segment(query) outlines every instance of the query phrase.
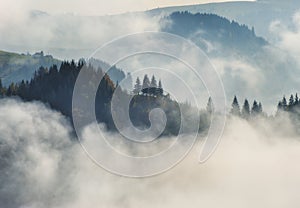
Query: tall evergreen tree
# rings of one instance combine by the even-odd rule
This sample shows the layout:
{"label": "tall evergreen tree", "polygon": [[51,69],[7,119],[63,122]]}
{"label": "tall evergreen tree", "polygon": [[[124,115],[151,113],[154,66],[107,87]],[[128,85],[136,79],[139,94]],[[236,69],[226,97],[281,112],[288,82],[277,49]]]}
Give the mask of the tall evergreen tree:
{"label": "tall evergreen tree", "polygon": [[299,104],[299,100],[298,95],[296,92],[295,99],[295,103],[294,101],[295,105],[297,105]]}
{"label": "tall evergreen tree", "polygon": [[250,107],[249,103],[247,99],[245,99],[244,104],[242,110],[242,117],[246,119],[248,119],[250,116]]}
{"label": "tall evergreen tree", "polygon": [[161,80],[159,80],[158,87],[159,88],[163,89],[162,88],[162,84]]}
{"label": "tall evergreen tree", "polygon": [[277,107],[277,111],[282,111],[283,109],[282,103],[283,102],[279,101]]}
{"label": "tall evergreen tree", "polygon": [[141,90],[142,88],[141,83],[139,77],[137,77],[133,92],[136,94],[138,94]]}
{"label": "tall evergreen tree", "polygon": [[151,83],[150,86],[153,87],[157,88],[157,82],[154,75],[153,75],[151,79]]}
{"label": "tall evergreen tree", "polygon": [[258,110],[259,114],[263,113],[262,103],[260,102],[259,101]]}
{"label": "tall evergreen tree", "polygon": [[282,107],[283,110],[287,110],[287,101],[285,97],[286,96],[284,96],[281,103]]}
{"label": "tall evergreen tree", "polygon": [[255,116],[259,114],[259,106],[256,100],[254,100],[251,111],[251,115]]}
{"label": "tall evergreen tree", "polygon": [[0,96],[3,96],[4,94],[3,86],[2,83],[2,79],[0,77]]}
{"label": "tall evergreen tree", "polygon": [[235,95],[233,100],[231,112],[233,115],[239,116],[240,114],[240,107],[236,96]]}
{"label": "tall evergreen tree", "polygon": [[212,114],[214,111],[214,107],[211,97],[209,97],[208,102],[206,108],[206,109],[209,114]]}
{"label": "tall evergreen tree", "polygon": [[143,82],[142,89],[149,88],[150,86],[150,81],[147,74],[144,76]]}
{"label": "tall evergreen tree", "polygon": [[289,101],[289,107],[292,107],[294,104],[294,97],[295,96],[291,95]]}
{"label": "tall evergreen tree", "polygon": [[16,85],[13,83],[11,83],[8,88],[6,94],[8,96],[15,96],[17,93],[17,85]]}

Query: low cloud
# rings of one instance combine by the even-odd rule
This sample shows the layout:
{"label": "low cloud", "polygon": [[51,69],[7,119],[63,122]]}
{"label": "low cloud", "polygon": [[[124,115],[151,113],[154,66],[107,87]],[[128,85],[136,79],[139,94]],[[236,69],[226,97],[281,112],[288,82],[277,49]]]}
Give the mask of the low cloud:
{"label": "low cloud", "polygon": [[[96,165],[89,159],[74,139],[69,122],[60,114],[51,110],[39,103],[25,103],[15,100],[5,99],[0,101],[0,117],[1,121],[0,138],[1,156],[0,187],[0,201],[1,205],[8,208],[13,207],[75,207],[82,208],[98,206],[103,207],[173,207],[231,207],[273,207],[299,207],[298,192],[300,185],[300,169],[297,164],[300,156],[300,148],[299,137],[287,120],[272,122],[264,120],[257,120],[254,125],[238,118],[229,118],[221,142],[214,155],[205,164],[198,164],[197,160],[199,147],[198,145],[184,161],[174,168],[167,172],[158,176],[144,179],[131,179],[112,175]],[[101,132],[115,139],[121,138],[119,136],[106,132],[102,128]],[[87,133],[94,129],[88,126]]]}
{"label": "low cloud", "polygon": [[273,35],[273,36],[277,37],[277,41],[275,44],[280,48],[287,52],[298,60],[299,60],[300,54],[299,43],[300,45],[300,12],[296,12],[293,16],[292,19],[292,23],[290,27],[288,27],[282,22],[278,20],[277,21],[273,21],[270,26],[269,29]]}
{"label": "low cloud", "polygon": [[49,53],[62,59],[76,59],[89,56],[99,47],[107,42],[124,35],[146,31],[158,31],[159,27],[158,18],[149,18],[146,14],[140,13],[135,15],[130,13],[118,16],[83,16],[72,14],[50,14],[39,11],[26,10],[26,6],[23,10],[19,9],[8,12],[12,6],[2,9],[0,11],[7,9],[0,15],[0,42],[2,49],[12,51],[25,52],[29,51],[31,53],[42,50],[47,54]]}

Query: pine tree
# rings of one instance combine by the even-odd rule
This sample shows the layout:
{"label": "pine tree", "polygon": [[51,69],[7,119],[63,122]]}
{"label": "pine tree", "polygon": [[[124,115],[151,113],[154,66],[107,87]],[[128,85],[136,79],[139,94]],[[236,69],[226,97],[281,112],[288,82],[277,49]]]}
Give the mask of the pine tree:
{"label": "pine tree", "polygon": [[162,83],[160,79],[159,81],[158,88],[161,88],[162,90]]}
{"label": "pine tree", "polygon": [[150,81],[147,74],[144,76],[143,82],[142,89],[149,88],[150,86]]}
{"label": "pine tree", "polygon": [[13,83],[11,83],[8,88],[6,94],[8,96],[15,96],[17,92],[17,86]]}
{"label": "pine tree", "polygon": [[287,102],[285,96],[284,96],[281,103],[282,104],[282,108],[283,110],[287,110]]}
{"label": "pine tree", "polygon": [[242,110],[242,117],[246,119],[248,119],[250,116],[250,107],[249,103],[247,99],[245,99],[244,104]]}
{"label": "pine tree", "polygon": [[263,113],[262,103],[260,102],[259,101],[258,110],[258,111],[260,114]]}
{"label": "pine tree", "polygon": [[240,114],[240,109],[236,95],[233,100],[231,112],[233,115],[239,116]]}
{"label": "pine tree", "polygon": [[299,100],[297,92],[295,96],[295,100],[294,104],[297,105],[299,104]]}
{"label": "pine tree", "polygon": [[2,79],[0,77],[0,96],[3,96],[4,92],[2,83]]}
{"label": "pine tree", "polygon": [[142,88],[141,83],[139,77],[137,77],[133,92],[136,94],[140,94],[138,93],[140,92]]}
{"label": "pine tree", "polygon": [[283,109],[282,102],[280,100],[277,106],[277,111],[282,111]]}
{"label": "pine tree", "polygon": [[153,75],[151,79],[151,83],[150,86],[153,87],[157,88],[157,82],[154,75]]}
{"label": "pine tree", "polygon": [[259,106],[256,100],[254,100],[251,111],[251,115],[255,116],[259,114]]}
{"label": "pine tree", "polygon": [[294,97],[295,96],[291,95],[289,101],[289,107],[292,107],[294,104]]}
{"label": "pine tree", "polygon": [[214,111],[214,107],[211,97],[209,97],[208,102],[206,108],[206,109],[209,114],[212,114]]}

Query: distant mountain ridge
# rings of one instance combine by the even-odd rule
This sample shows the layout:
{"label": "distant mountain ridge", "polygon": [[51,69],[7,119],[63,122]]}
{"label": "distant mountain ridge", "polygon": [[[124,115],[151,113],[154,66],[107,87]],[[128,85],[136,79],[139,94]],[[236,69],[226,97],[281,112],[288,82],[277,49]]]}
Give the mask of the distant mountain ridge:
{"label": "distant mountain ridge", "polygon": [[179,35],[191,40],[199,46],[203,48],[208,53],[210,53],[209,45],[206,44],[211,44],[219,46],[214,53],[221,53],[225,54],[231,51],[236,51],[239,53],[247,53],[259,50],[264,46],[268,44],[266,40],[260,37],[257,37],[253,26],[250,30],[247,25],[242,25],[234,21],[231,21],[223,17],[213,14],[205,14],[199,13],[193,14],[189,12],[185,11],[186,12],[175,12],[166,17],[162,19],[163,24],[162,31],[171,33]]}
{"label": "distant mountain ridge", "polygon": [[259,0],[257,1],[241,1],[225,2],[211,3],[170,7],[158,8],[146,11],[145,13],[151,16],[165,16],[178,11],[187,11],[193,13],[211,13],[219,15],[238,22],[244,24],[246,24],[251,27],[254,26],[258,35],[266,38],[270,41],[272,38],[269,29],[270,23],[278,19],[288,26],[290,26],[292,16],[300,9],[300,1],[296,0]]}
{"label": "distant mountain ridge", "polygon": [[18,82],[22,80],[30,80],[32,77],[35,71],[41,66],[47,67],[48,68],[53,65],[60,65],[61,61],[52,57],[51,55],[44,55],[43,51],[39,52],[36,53],[32,55],[28,53],[29,54],[20,54],[9,52],[4,51],[0,51],[0,76],[2,80],[4,85],[7,85],[13,82]]}
{"label": "distant mountain ridge", "polygon": [[[17,83],[23,80],[29,80],[33,78],[35,72],[39,70],[40,67],[47,68],[48,69],[54,65],[58,67],[61,65],[62,61],[53,57],[52,55],[44,55],[43,51],[32,54],[21,54],[10,52],[0,51],[0,77],[2,81],[3,85],[7,86],[11,83]],[[113,65],[108,72],[108,74],[113,82],[115,83],[119,82],[125,78],[126,76],[125,72]],[[90,63],[96,68],[105,66],[105,68],[109,68],[107,63],[96,59],[92,59]]]}

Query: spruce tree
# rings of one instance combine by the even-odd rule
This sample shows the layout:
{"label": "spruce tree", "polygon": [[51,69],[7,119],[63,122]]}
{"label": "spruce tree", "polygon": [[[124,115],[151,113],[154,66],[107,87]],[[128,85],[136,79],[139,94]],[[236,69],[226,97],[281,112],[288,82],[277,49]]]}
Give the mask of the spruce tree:
{"label": "spruce tree", "polygon": [[159,81],[158,88],[161,88],[162,90],[162,84],[160,79]]}
{"label": "spruce tree", "polygon": [[294,104],[294,97],[295,96],[291,95],[289,101],[289,107],[292,107]]}
{"label": "spruce tree", "polygon": [[157,82],[154,75],[153,75],[151,79],[151,83],[150,86],[153,87],[157,88]]}
{"label": "spruce tree", "polygon": [[2,83],[2,79],[0,77],[0,96],[3,96],[4,92]]}
{"label": "spruce tree", "polygon": [[283,110],[287,110],[287,102],[285,96],[284,96],[281,103],[282,104],[282,108]]}
{"label": "spruce tree", "polygon": [[263,111],[262,104],[263,103],[259,102],[258,109],[259,114],[261,114]]}
{"label": "spruce tree", "polygon": [[208,102],[206,108],[206,109],[209,114],[212,114],[214,111],[214,107],[211,97],[209,97]]}
{"label": "spruce tree", "polygon": [[139,77],[137,77],[133,92],[136,94],[140,94],[138,93],[140,92],[142,88],[141,83]]}
{"label": "spruce tree", "polygon": [[149,88],[150,86],[150,81],[147,74],[144,76],[143,82],[142,89]]}
{"label": "spruce tree", "polygon": [[254,100],[251,111],[251,115],[255,116],[259,114],[259,106],[256,100]]}
{"label": "spruce tree", "polygon": [[233,100],[232,106],[231,113],[232,114],[236,116],[239,116],[240,114],[240,109],[236,95]]}
{"label": "spruce tree", "polygon": [[297,92],[295,96],[295,100],[294,104],[297,105],[299,104],[299,100]]}
{"label": "spruce tree", "polygon": [[242,110],[242,117],[246,119],[248,119],[250,116],[250,107],[249,103],[247,99],[245,99],[244,104]]}

